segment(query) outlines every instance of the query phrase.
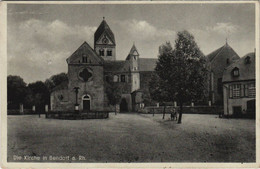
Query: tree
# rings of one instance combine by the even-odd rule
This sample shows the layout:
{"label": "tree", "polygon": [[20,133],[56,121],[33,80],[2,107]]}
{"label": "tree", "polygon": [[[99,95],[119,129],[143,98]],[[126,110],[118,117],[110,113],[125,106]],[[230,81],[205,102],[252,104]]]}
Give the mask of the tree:
{"label": "tree", "polygon": [[200,50],[195,41],[193,36],[187,31],[182,31],[177,33],[177,38],[175,42],[175,49],[173,50],[169,48],[169,44],[163,45],[165,46],[160,48],[164,49],[160,51],[159,58],[155,70],[156,73],[159,78],[158,91],[163,93],[166,100],[176,101],[179,102],[180,108],[178,123],[181,123],[182,118],[183,106],[184,103],[193,101],[199,99],[203,98],[205,92],[207,75],[206,62],[205,56],[203,54]]}
{"label": "tree", "polygon": [[105,90],[108,100],[109,105],[110,105],[114,106],[115,110],[115,115],[116,113],[116,105],[118,105],[119,104],[121,100],[122,90],[121,85],[116,84],[118,83],[110,82],[112,83],[105,82]]}
{"label": "tree", "polygon": [[30,103],[36,106],[39,109],[43,110],[44,106],[45,105],[50,103],[50,94],[48,89],[46,85],[42,81],[38,81],[33,83],[28,84],[28,89],[30,90],[30,94],[29,98],[33,98],[33,101]]}
{"label": "tree", "polygon": [[68,78],[66,73],[61,73],[54,75],[50,77],[50,78],[45,81],[45,84],[48,88],[50,92],[53,88],[54,88],[62,83],[62,82],[67,81],[68,81]]}
{"label": "tree", "polygon": [[[163,115],[162,119],[166,118],[165,117],[166,103],[164,102],[168,102],[171,101],[170,95],[169,95],[167,90],[168,86],[169,85],[159,77],[157,72],[155,72],[152,76],[149,85],[149,89],[152,99],[159,102],[164,107],[163,110]],[[159,58],[164,55],[169,55],[172,51],[172,47],[170,43],[171,42],[166,42],[166,44],[160,46],[159,49]]]}
{"label": "tree", "polygon": [[149,83],[149,91],[152,99],[159,102],[160,104],[164,106],[163,112],[163,116],[162,119],[166,118],[165,117],[165,112],[166,106],[165,102],[170,101],[172,101],[171,100],[167,91],[167,85],[169,84],[165,83],[156,73],[154,74],[153,74]]}
{"label": "tree", "polygon": [[27,89],[26,84],[20,76],[15,76],[9,75],[7,78],[7,92],[8,108],[18,108],[18,106],[19,104],[24,102],[24,98],[25,98],[27,93]]}

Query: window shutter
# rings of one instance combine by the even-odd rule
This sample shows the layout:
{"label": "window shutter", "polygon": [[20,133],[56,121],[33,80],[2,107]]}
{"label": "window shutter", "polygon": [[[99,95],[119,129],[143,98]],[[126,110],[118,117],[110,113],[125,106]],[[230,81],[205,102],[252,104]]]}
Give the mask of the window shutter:
{"label": "window shutter", "polygon": [[229,85],[229,97],[232,98],[233,94],[233,86],[231,85]]}
{"label": "window shutter", "polygon": [[244,86],[245,85],[241,84],[241,90],[240,94],[241,92],[241,97],[244,97]]}
{"label": "window shutter", "polygon": [[244,91],[244,96],[248,97],[248,84],[245,84],[244,86],[244,90],[245,92]]}

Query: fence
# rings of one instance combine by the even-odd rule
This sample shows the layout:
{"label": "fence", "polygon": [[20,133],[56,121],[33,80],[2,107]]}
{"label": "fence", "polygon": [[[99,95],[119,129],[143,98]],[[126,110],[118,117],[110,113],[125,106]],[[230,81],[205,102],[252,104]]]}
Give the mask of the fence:
{"label": "fence", "polygon": [[[186,114],[218,114],[223,113],[223,106],[184,106],[183,109],[183,113]],[[143,113],[158,114],[162,114],[164,110],[164,107],[162,106],[158,107],[154,107],[150,106],[151,107],[145,107],[144,109],[140,110],[139,109],[139,113]],[[172,106],[166,106],[165,109],[165,113],[170,113],[173,109],[177,109],[175,110],[179,111],[179,106],[176,107]]]}
{"label": "fence", "polygon": [[8,109],[7,112],[8,115],[27,115],[40,114],[44,114],[44,113],[49,111],[48,105],[46,105],[43,107],[37,107],[36,109],[36,106],[32,106],[32,109],[24,109],[24,108],[23,104],[20,104],[19,107],[19,109]]}

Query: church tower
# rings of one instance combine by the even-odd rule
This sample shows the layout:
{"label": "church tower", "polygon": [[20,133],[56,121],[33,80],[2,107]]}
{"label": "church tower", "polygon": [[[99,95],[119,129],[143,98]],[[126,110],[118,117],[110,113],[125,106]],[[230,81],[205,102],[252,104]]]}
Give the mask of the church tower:
{"label": "church tower", "polygon": [[104,16],[103,19],[103,20],[96,31],[94,35],[94,48],[97,54],[103,58],[105,60],[113,61],[116,60],[116,44],[114,35],[110,28],[105,20]]}
{"label": "church tower", "polygon": [[132,87],[131,88],[131,92],[135,91],[136,90],[140,89],[140,79],[139,66],[138,61],[139,63],[139,54],[136,47],[135,48],[135,44],[134,43],[126,59],[127,60],[129,60],[130,64],[131,80]]}

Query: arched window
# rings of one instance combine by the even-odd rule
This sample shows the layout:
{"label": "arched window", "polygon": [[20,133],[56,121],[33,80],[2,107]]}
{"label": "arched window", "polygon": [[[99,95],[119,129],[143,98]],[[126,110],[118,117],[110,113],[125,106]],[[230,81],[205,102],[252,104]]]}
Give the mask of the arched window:
{"label": "arched window", "polygon": [[239,75],[239,70],[236,66],[232,71],[233,78],[234,77],[238,77]]}
{"label": "arched window", "polygon": [[251,63],[250,58],[250,56],[247,56],[245,59],[245,63],[248,64],[250,64]]}
{"label": "arched window", "polygon": [[99,55],[102,56],[104,56],[104,49],[100,49],[99,51]]}
{"label": "arched window", "polygon": [[84,54],[82,57],[82,63],[87,63],[88,61],[88,59],[86,55]]}
{"label": "arched window", "polygon": [[121,75],[121,82],[126,82],[126,80],[125,75]]}
{"label": "arched window", "polygon": [[112,56],[112,51],[113,50],[109,49],[107,51],[107,56]]}
{"label": "arched window", "polygon": [[230,63],[230,59],[228,57],[226,60],[226,64],[229,64]]}
{"label": "arched window", "polygon": [[113,82],[118,82],[119,78],[117,75],[114,75],[113,80]]}

